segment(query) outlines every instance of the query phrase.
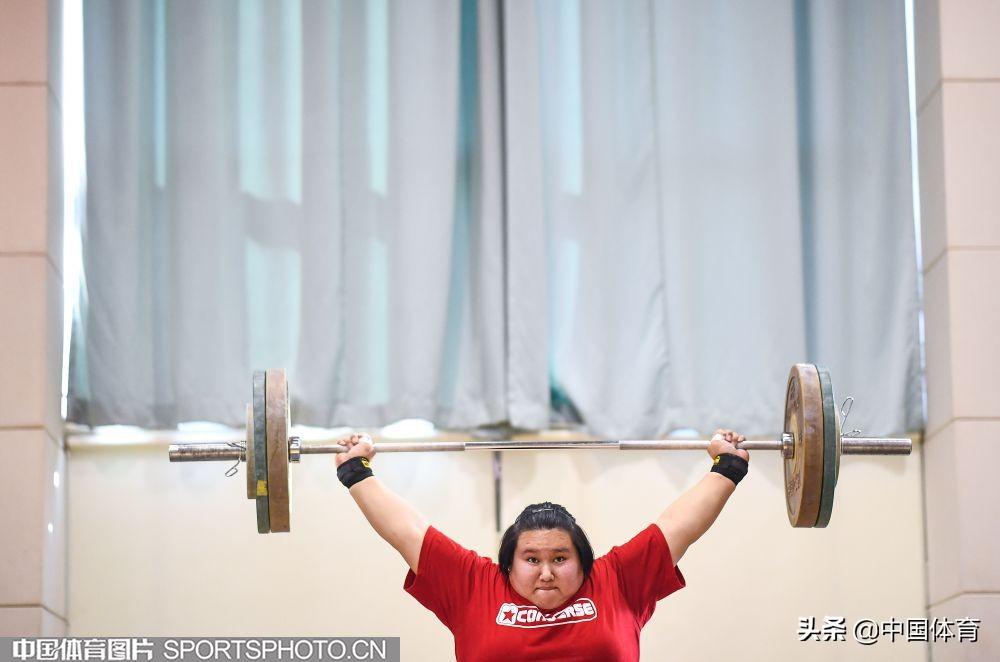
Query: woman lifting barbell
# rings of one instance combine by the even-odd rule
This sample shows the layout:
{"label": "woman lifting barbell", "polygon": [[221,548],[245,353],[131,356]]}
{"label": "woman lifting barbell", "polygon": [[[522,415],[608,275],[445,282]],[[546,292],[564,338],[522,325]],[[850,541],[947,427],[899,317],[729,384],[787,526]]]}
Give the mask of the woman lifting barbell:
{"label": "woman lifting barbell", "polygon": [[665,509],[658,519],[630,540],[596,560],[586,534],[565,507],[547,502],[526,507],[502,536],[497,563],[464,548],[427,523],[415,509],[373,476],[371,461],[376,453],[368,435],[356,435],[337,442],[349,450],[334,457],[338,476],[376,532],[400,553],[410,568],[403,588],[437,616],[454,635],[457,660],[639,660],[639,632],[652,615],[657,601],[686,585],[677,564],[690,545],[707,531],[748,469],[749,453],[735,446],[745,438],[730,430],[717,429],[707,450],[713,461],[712,471]]}

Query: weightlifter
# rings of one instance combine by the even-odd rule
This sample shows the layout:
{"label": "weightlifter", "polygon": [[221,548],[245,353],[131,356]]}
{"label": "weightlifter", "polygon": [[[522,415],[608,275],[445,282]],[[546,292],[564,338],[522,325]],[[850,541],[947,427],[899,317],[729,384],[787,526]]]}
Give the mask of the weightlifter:
{"label": "weightlifter", "polygon": [[686,585],[677,564],[690,545],[700,538],[714,522],[748,468],[749,452],[735,447],[745,437],[731,430],[716,430],[707,449],[714,462],[709,473],[664,510],[657,520],[624,544],[596,559],[584,530],[563,506],[547,502],[526,507],[502,536],[497,562],[464,548],[426,522],[414,508],[374,477],[371,466],[375,451],[368,435],[355,435],[337,442],[349,450],[334,457],[338,476],[376,532],[399,552],[410,568],[403,588],[431,611],[453,632],[457,660],[639,660],[639,632],[652,615],[657,601]]}

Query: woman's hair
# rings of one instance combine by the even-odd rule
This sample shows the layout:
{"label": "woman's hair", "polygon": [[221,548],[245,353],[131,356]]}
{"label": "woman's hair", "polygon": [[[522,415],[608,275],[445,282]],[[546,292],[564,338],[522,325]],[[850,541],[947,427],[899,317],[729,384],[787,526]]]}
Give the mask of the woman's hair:
{"label": "woman's hair", "polygon": [[498,553],[498,565],[505,576],[509,576],[520,534],[525,531],[559,529],[565,531],[569,536],[580,559],[584,577],[588,577],[594,561],[593,549],[586,535],[575,519],[563,506],[549,502],[528,505],[507,529],[502,538]]}

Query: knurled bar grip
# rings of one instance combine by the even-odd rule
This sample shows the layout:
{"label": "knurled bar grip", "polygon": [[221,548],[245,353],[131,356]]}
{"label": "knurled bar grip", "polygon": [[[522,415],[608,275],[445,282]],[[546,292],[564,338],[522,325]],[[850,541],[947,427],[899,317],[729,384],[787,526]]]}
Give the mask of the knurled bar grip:
{"label": "knurled bar grip", "polygon": [[[656,440],[571,440],[529,441],[507,440],[472,441],[410,442],[378,443],[374,445],[376,453],[423,452],[436,452],[480,450],[601,449],[636,450],[708,450],[709,440],[675,439]],[[244,459],[244,452],[241,448],[225,443],[196,443],[192,444],[172,444],[169,449],[170,462],[209,461],[235,461]],[[846,455],[909,455],[912,448],[912,440],[905,438],[841,437],[842,453]],[[346,450],[337,443],[324,442],[310,444],[302,443],[300,454],[337,454]],[[786,447],[782,440],[753,440],[737,444],[738,448],[750,451],[762,450],[779,451]]]}

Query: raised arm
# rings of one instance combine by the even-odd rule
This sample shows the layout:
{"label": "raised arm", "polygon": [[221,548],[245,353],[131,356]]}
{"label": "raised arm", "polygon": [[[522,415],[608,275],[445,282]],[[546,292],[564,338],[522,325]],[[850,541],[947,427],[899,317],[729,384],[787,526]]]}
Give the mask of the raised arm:
{"label": "raised arm", "polygon": [[[735,490],[735,482],[719,473],[710,472],[693,487],[680,496],[661,514],[656,523],[662,531],[670,549],[675,566],[689,546],[701,537],[715,521],[729,498]],[[749,460],[749,452],[735,448],[735,444],[745,440],[743,436],[729,430],[717,430],[713,436],[708,449],[709,455],[714,458],[726,453],[735,454],[745,460]]]}
{"label": "raised arm", "polygon": [[[428,524],[415,508],[389,489],[374,475],[351,485],[349,492],[370,524],[380,536],[396,549],[413,571],[417,572],[420,551]],[[341,453],[334,456],[335,464],[338,468],[346,462],[356,457],[365,458],[370,461],[375,456],[375,450],[368,435],[352,435],[352,437],[339,441],[339,444],[349,449],[348,453]]]}

